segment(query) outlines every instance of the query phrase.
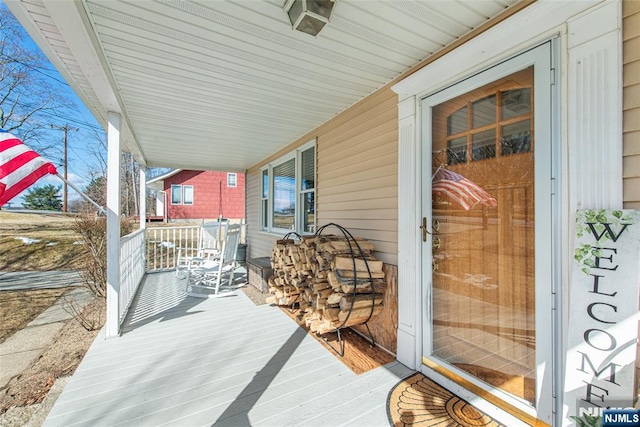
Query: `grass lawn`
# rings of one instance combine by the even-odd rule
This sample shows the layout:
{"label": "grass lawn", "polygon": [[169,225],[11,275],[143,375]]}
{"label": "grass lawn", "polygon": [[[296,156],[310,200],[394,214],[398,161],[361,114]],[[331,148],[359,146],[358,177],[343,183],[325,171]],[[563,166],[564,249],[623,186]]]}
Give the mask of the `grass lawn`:
{"label": "grass lawn", "polygon": [[[81,245],[75,244],[79,240],[79,236],[73,231],[75,217],[71,215],[59,214],[44,214],[20,213],[0,211],[0,272],[67,270],[76,269],[80,267],[81,258],[84,253]],[[21,238],[32,239],[28,245]]]}

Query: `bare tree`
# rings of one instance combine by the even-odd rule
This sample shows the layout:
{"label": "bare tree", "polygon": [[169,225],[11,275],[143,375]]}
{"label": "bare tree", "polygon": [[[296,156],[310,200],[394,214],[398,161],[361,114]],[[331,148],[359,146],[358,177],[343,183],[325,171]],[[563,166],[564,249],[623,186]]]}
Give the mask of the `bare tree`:
{"label": "bare tree", "polygon": [[106,132],[94,129],[90,129],[91,133],[91,142],[85,145],[87,150],[91,155],[95,161],[94,164],[94,168],[89,170],[90,179],[94,179],[100,176],[106,176],[107,172],[107,137]]}
{"label": "bare tree", "polygon": [[57,116],[73,106],[73,102],[64,96],[59,85],[67,85],[55,77],[47,67],[48,62],[43,54],[35,48],[29,49],[25,41],[29,37],[4,4],[0,3],[0,128],[15,134],[33,147],[45,152],[55,146],[59,150],[59,141],[51,139],[49,130],[52,124],[61,121]]}
{"label": "bare tree", "polygon": [[[132,154],[128,152],[123,152],[121,156],[121,168],[120,172],[121,180],[121,212],[126,216],[130,216],[139,215],[139,178],[140,166],[135,160]],[[86,194],[100,205],[105,206],[106,200],[106,143],[104,138],[96,138],[97,144],[91,144],[92,148],[92,153],[95,157],[97,166],[89,171],[90,183],[83,189]],[[95,207],[85,200],[80,200],[73,205],[74,211],[94,211]],[[153,213],[155,206],[155,198],[150,192],[146,196],[147,213]],[[171,169],[163,168],[150,168],[147,171],[147,177],[157,176]]]}

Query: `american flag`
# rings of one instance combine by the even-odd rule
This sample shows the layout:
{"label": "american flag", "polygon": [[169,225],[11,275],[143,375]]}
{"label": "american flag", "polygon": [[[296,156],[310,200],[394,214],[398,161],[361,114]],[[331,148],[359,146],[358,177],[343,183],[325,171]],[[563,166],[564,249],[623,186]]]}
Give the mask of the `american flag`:
{"label": "american flag", "polygon": [[0,207],[35,183],[39,179],[48,174],[57,174],[55,166],[50,162],[28,147],[19,139],[10,133],[0,129]]}
{"label": "american flag", "polygon": [[432,179],[432,192],[458,205],[468,211],[478,204],[494,207],[497,206],[497,201],[484,190],[474,183],[461,175],[441,167],[437,170]]}

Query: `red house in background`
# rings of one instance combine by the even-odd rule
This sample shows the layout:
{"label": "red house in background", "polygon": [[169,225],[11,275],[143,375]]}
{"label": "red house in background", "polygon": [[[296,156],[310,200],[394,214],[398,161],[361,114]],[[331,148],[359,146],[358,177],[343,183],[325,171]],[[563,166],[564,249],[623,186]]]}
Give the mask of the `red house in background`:
{"label": "red house in background", "polygon": [[201,220],[210,221],[221,217],[234,222],[241,222],[245,217],[245,173],[240,173],[217,171],[199,171],[178,169],[149,180],[146,187],[156,191],[156,215],[169,222]]}

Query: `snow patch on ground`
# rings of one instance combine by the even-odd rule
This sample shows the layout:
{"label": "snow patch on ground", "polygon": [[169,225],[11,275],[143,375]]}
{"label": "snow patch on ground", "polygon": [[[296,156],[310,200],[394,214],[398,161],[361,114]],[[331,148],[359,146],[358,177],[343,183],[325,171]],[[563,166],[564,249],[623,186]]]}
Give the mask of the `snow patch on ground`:
{"label": "snow patch on ground", "polygon": [[24,244],[29,245],[31,244],[40,242],[42,240],[27,238],[29,237],[18,236],[20,237],[15,237],[15,240],[21,240]]}

